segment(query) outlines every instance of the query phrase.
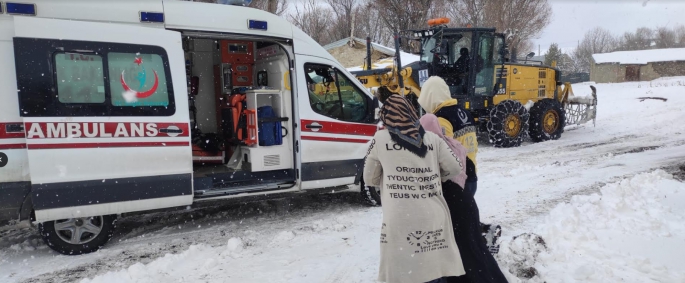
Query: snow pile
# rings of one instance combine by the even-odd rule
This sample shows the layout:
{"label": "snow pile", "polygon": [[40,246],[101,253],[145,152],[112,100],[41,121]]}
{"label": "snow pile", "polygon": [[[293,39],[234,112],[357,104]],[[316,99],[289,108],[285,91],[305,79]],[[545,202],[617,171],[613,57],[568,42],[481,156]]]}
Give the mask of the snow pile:
{"label": "snow pile", "polygon": [[620,51],[608,53],[594,54],[592,56],[596,64],[609,63],[632,64],[646,64],[652,62],[683,61],[685,61],[685,48],[670,48],[668,49],[654,49],[648,50],[626,51]]}
{"label": "snow pile", "polygon": [[573,196],[569,203],[563,203],[554,208],[534,233],[526,233],[502,244],[499,256],[503,269],[523,279],[532,277],[531,282],[685,282],[685,263],[681,260],[685,250],[685,185],[673,180],[665,171],[657,170],[604,186],[599,194]]}

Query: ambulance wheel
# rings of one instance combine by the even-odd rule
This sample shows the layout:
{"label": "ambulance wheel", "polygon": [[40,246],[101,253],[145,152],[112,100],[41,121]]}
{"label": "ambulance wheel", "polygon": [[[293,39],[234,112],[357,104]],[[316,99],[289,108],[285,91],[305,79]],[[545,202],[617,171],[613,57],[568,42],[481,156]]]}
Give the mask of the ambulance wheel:
{"label": "ambulance wheel", "polygon": [[362,180],[361,184],[361,188],[360,192],[362,197],[367,204],[371,206],[381,206],[381,200],[380,189],[376,187],[374,187],[366,186]]}
{"label": "ambulance wheel", "polygon": [[44,241],[49,247],[58,252],[67,255],[77,255],[90,253],[96,251],[107,243],[111,238],[115,229],[116,215],[107,215],[105,216],[99,216],[59,220],[40,223],[38,227],[40,233]]}
{"label": "ambulance wheel", "polygon": [[525,107],[520,102],[511,100],[505,100],[492,108],[490,112],[490,118],[487,124],[487,129],[490,142],[496,147],[500,147],[507,148],[520,146],[529,127],[529,113]]}
{"label": "ambulance wheel", "polygon": [[534,104],[530,111],[530,116],[529,135],[534,142],[538,142],[550,140],[555,140],[560,138],[564,130],[566,120],[565,117],[565,112],[559,102],[553,99],[543,99]]}

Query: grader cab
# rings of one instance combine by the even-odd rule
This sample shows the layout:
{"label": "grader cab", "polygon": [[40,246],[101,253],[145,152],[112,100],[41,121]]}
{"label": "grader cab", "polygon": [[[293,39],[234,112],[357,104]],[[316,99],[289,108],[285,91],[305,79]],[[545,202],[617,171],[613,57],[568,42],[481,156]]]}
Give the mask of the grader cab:
{"label": "grader cab", "polygon": [[[578,99],[574,96],[570,84],[561,82],[561,72],[555,67],[512,62],[507,57],[506,35],[498,32],[493,28],[450,28],[446,26],[448,19],[429,20],[429,29],[407,31],[406,38],[420,44],[420,60],[401,67],[401,61],[391,68],[351,72],[369,88],[384,86],[396,93],[405,95],[419,110],[417,100],[423,83],[431,76],[438,76],[444,79],[450,88],[451,96],[457,99],[458,103],[471,112],[479,125],[479,132],[487,135],[491,143],[498,147],[512,147],[519,146],[527,134],[535,142],[560,138],[567,123],[579,123],[594,119],[596,108],[596,92],[592,86],[593,96]],[[399,54],[399,45],[396,41],[397,56]],[[367,61],[366,66],[372,66]]]}

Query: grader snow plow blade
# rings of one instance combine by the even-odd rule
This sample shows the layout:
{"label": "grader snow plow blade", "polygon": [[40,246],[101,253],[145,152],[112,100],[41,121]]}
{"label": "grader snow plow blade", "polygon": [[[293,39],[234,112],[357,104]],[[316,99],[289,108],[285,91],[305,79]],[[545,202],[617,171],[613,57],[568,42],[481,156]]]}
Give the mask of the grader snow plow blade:
{"label": "grader snow plow blade", "polygon": [[592,121],[594,126],[596,117],[597,105],[597,98],[596,89],[594,86],[590,86],[592,93],[590,96],[575,96],[570,83],[564,83],[564,88],[562,92],[562,103],[564,107],[566,119],[566,125],[580,125]]}

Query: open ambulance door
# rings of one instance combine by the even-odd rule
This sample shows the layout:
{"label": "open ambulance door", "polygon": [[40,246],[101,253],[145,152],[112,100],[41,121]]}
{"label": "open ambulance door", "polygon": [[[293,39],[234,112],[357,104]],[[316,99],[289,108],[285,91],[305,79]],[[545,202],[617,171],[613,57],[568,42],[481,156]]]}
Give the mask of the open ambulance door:
{"label": "open ambulance door", "polygon": [[371,140],[377,129],[374,116],[375,112],[373,100],[363,89],[357,80],[341,69],[338,64],[324,58],[297,54],[296,59],[297,64],[298,102],[301,126],[301,188],[306,189],[350,185],[360,180],[363,169],[363,160],[368,150]]}
{"label": "open ambulance door", "polygon": [[118,24],[20,17],[13,18],[15,35],[13,39],[17,76],[19,105],[26,133],[33,204],[37,222],[88,217],[187,205],[192,204],[192,166],[187,95],[181,37],[179,33],[162,29]]}

